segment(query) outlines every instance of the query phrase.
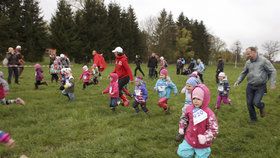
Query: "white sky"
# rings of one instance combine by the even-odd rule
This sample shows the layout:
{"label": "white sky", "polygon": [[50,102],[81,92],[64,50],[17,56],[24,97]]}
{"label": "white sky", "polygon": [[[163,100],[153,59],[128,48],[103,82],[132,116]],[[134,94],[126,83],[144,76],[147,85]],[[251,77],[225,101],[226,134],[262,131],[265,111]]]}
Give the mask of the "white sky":
{"label": "white sky", "polygon": [[[131,4],[135,11],[139,23],[143,22],[146,19],[151,16],[157,17],[162,9],[165,8],[168,12],[171,11],[175,21],[181,12],[190,19],[194,19],[203,20],[209,32],[219,37],[226,42],[228,48],[232,47],[233,43],[237,40],[241,42],[243,49],[247,48],[249,46],[257,46],[260,48],[265,41],[272,40],[280,41],[280,0],[105,0],[105,5],[112,1],[118,3],[122,7],[126,8]],[[40,4],[45,20],[49,21],[56,10],[56,0],[39,0]]]}

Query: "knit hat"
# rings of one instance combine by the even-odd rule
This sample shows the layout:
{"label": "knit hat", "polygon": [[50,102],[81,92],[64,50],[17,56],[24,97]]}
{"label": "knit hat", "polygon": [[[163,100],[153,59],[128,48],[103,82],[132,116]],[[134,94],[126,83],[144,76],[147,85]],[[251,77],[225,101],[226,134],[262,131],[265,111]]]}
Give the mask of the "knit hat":
{"label": "knit hat", "polygon": [[166,69],[162,69],[160,72],[160,75],[163,75],[168,76],[168,71]]}
{"label": "knit hat", "polygon": [[199,84],[199,80],[198,82],[197,78],[193,77],[190,77],[186,82],[186,84],[188,84],[194,87]]}
{"label": "knit hat", "polygon": [[66,56],[64,54],[60,54],[60,58],[64,58]]}
{"label": "knit hat", "polygon": [[15,47],[17,48],[15,49],[21,49],[21,46],[19,45]]}
{"label": "knit hat", "polygon": [[121,47],[117,47],[111,52],[115,53],[119,53],[117,54],[122,53],[123,53],[123,49]]}
{"label": "knit hat", "polygon": [[141,85],[143,82],[143,78],[140,76],[139,76],[135,78],[135,82],[139,82]]}
{"label": "knit hat", "polygon": [[85,65],[82,67],[83,71],[88,71],[88,69],[87,65]]}
{"label": "knit hat", "polygon": [[161,55],[160,60],[164,60],[164,57],[162,56]]}
{"label": "knit hat", "polygon": [[41,65],[37,63],[37,64],[34,65],[35,70],[36,69],[41,68]]}
{"label": "knit hat", "polygon": [[226,76],[224,72],[220,72],[218,76],[221,77],[225,77]]}
{"label": "knit hat", "polygon": [[203,89],[199,88],[201,87],[196,87],[192,92],[192,99],[195,98],[202,100],[204,99],[204,93]]}

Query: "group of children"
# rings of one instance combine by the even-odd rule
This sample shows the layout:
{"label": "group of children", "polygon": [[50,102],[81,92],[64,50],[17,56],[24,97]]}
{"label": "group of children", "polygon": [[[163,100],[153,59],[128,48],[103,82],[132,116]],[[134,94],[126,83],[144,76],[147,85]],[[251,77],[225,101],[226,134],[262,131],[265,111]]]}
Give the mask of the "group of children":
{"label": "group of children", "polygon": [[[218,124],[214,113],[208,106],[210,102],[210,92],[206,85],[202,84],[198,75],[195,71],[187,80],[185,85],[181,91],[181,93],[185,93],[185,101],[182,109],[182,113],[180,117],[178,134],[175,139],[178,141],[183,141],[179,146],[177,152],[180,157],[191,157],[196,154],[199,157],[208,157],[211,152],[210,148],[212,141],[218,133]],[[169,100],[172,90],[176,96],[178,91],[176,86],[168,75],[168,70],[163,68],[160,72],[160,77],[155,84],[154,89],[158,94],[159,98],[157,103],[159,107],[163,109],[164,113],[169,113],[168,99]],[[68,97],[71,102],[75,99],[74,90],[75,83],[71,68],[64,68],[58,69],[56,63],[54,62],[50,69],[51,74],[61,74],[61,86],[62,94]],[[142,77],[136,77],[134,83],[135,81],[134,94],[125,93],[134,98],[133,107],[135,110],[136,114],[140,112],[139,105],[146,114],[150,114],[147,107],[148,91],[146,85]],[[118,80],[118,75],[115,73],[110,73],[109,77],[110,79],[110,84],[106,89],[102,91],[103,94],[108,93],[110,96],[110,103],[109,105],[112,111],[115,111],[117,106],[120,104]],[[218,95],[215,109],[219,110],[222,101],[226,104],[231,104],[231,100],[229,98],[229,84],[226,76],[224,72],[219,73]],[[97,66],[93,64],[90,71],[87,66],[82,66],[83,71],[79,78],[83,81],[83,89],[92,84],[98,84],[98,80],[99,72]],[[20,98],[10,100],[6,100],[5,97],[9,89],[8,84],[3,78],[3,73],[0,71],[0,100],[2,104],[8,105],[14,103],[23,105],[26,103]],[[40,64],[34,64],[35,72],[35,88],[38,89],[38,86],[42,84],[48,85],[43,79],[43,72]],[[13,146],[14,142],[7,133],[0,131],[0,142],[5,144],[8,146]],[[52,75],[52,80],[58,80],[58,76]],[[123,91],[127,92],[127,89],[122,89]]]}

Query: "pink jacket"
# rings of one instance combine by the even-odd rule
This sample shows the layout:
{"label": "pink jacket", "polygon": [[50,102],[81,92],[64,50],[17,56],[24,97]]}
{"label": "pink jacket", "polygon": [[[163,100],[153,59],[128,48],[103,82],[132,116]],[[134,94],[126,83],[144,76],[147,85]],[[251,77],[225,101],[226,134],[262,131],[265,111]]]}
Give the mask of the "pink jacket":
{"label": "pink jacket", "polygon": [[[185,139],[192,147],[197,148],[203,148],[210,147],[214,138],[217,136],[218,132],[218,123],[214,113],[213,112],[208,106],[210,102],[210,93],[208,88],[203,84],[199,84],[196,88],[201,88],[204,92],[204,97],[203,104],[199,109],[204,111],[207,115],[207,117],[198,122],[199,123],[194,124],[194,115],[193,110],[197,110],[196,109],[193,104],[190,106],[186,107],[185,117],[183,117],[180,121],[179,128],[183,128],[187,126],[187,129],[185,133]],[[199,134],[205,136],[206,140],[206,144],[200,144],[198,140],[198,136]]]}
{"label": "pink jacket", "polygon": [[80,79],[82,79],[84,83],[90,82],[91,76],[91,75],[90,71],[82,71],[84,72],[80,75]]}
{"label": "pink jacket", "polygon": [[115,73],[110,73],[110,77],[112,78],[112,81],[111,81],[109,86],[103,91],[103,94],[109,93],[111,98],[117,98],[119,97],[119,93],[118,80],[118,75]]}

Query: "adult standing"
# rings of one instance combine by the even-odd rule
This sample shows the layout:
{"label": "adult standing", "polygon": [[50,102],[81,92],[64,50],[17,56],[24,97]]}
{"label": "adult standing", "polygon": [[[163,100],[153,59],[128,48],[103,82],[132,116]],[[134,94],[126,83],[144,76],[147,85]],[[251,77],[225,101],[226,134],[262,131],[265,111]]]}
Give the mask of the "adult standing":
{"label": "adult standing", "polygon": [[105,70],[107,66],[107,65],[104,58],[102,54],[100,54],[95,50],[92,51],[93,59],[93,64],[97,64],[95,65],[97,66],[100,73],[99,72],[99,76],[101,76],[101,72]]}
{"label": "adult standing", "polygon": [[134,76],[138,75],[137,74],[137,70],[139,70],[141,72],[144,77],[145,75],[141,68],[142,61],[139,55],[136,55],[134,63],[136,64],[136,67],[134,71]]}
{"label": "adult standing", "polygon": [[197,59],[197,64],[196,71],[197,71],[199,76],[202,83],[204,83],[203,76],[203,74],[205,70],[205,66],[203,62],[202,63],[201,59]]}
{"label": "adult standing", "polygon": [[15,53],[18,57],[19,58],[19,62],[18,71],[20,77],[24,69],[24,65],[25,61],[24,63],[24,58],[21,52],[21,48],[22,49],[20,45],[18,45],[17,47],[16,45]]}
{"label": "adult standing", "polygon": [[115,55],[115,68],[113,72],[116,73],[117,73],[118,77],[119,95],[119,96],[122,101],[124,105],[125,106],[129,106],[129,101],[123,93],[122,91],[125,86],[130,82],[128,81],[133,81],[133,77],[131,69],[129,66],[128,62],[128,58],[127,57],[124,53],[122,48],[121,47],[117,47],[112,51]]}
{"label": "adult standing", "polygon": [[18,53],[17,55],[12,47],[9,47],[7,52],[6,57],[8,61],[8,83],[11,84],[11,81],[13,74],[15,78],[15,83],[18,84],[19,84],[18,78],[19,78],[18,68],[19,64],[19,58]]}
{"label": "adult standing", "polygon": [[216,82],[218,85],[219,81],[218,76],[220,72],[224,72],[224,62],[222,58],[223,57],[219,57],[217,65],[216,74],[215,78],[216,76]]}
{"label": "adult standing", "polygon": [[152,78],[156,76],[156,70],[158,62],[156,56],[156,54],[154,53],[152,53],[148,61],[149,75],[150,78]]}
{"label": "adult standing", "polygon": [[271,90],[276,88],[276,70],[270,61],[263,57],[259,56],[256,48],[254,47],[250,47],[246,49],[246,54],[249,59],[246,62],[243,70],[234,85],[234,86],[238,86],[244,79],[247,75],[247,82],[246,94],[247,106],[251,122],[256,122],[257,120],[256,112],[255,110],[255,106],[259,109],[261,118],[265,116],[265,105],[263,101],[262,103],[262,98],[264,94],[266,85],[266,82],[270,79],[271,86]]}

